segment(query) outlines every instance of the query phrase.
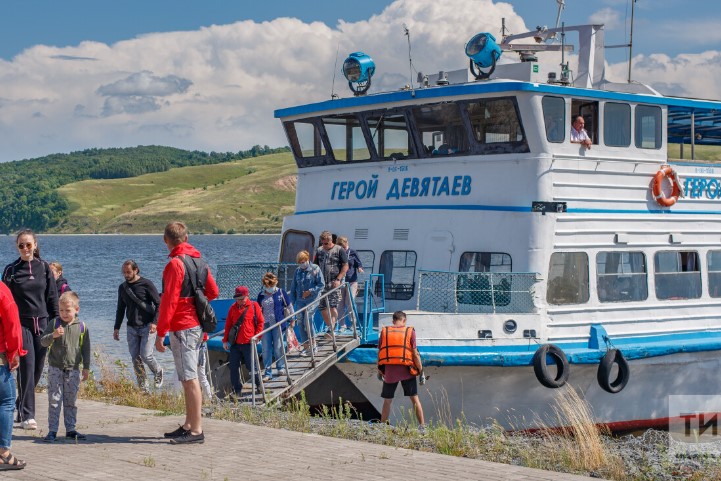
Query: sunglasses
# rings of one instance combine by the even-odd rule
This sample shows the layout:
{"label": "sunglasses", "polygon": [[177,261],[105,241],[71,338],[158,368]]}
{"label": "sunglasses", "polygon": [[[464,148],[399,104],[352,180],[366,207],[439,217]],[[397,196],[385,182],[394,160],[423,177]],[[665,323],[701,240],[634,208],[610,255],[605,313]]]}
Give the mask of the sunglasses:
{"label": "sunglasses", "polygon": [[20,243],[17,245],[19,249],[32,248],[33,248],[33,243]]}

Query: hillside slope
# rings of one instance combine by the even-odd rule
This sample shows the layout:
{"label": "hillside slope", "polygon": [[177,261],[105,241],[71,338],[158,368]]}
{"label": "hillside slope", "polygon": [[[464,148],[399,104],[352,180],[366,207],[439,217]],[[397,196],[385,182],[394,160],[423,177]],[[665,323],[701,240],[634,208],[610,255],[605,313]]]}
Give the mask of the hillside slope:
{"label": "hillside slope", "polygon": [[294,212],[296,176],[297,169],[291,154],[286,152],[245,159],[221,164],[177,168],[164,172],[148,174],[130,178],[106,180],[88,180],[65,185],[57,190],[67,201],[71,210],[66,220],[51,231],[58,233],[159,233],[168,221],[181,220],[187,223],[192,233],[226,232],[245,233],[279,232],[283,216]]}

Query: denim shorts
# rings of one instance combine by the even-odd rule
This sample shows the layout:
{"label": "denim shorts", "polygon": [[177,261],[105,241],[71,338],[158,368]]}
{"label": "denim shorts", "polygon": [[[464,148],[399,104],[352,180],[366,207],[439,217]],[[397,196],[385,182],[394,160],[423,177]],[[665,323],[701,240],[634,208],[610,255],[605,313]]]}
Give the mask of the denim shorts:
{"label": "denim shorts", "polygon": [[203,332],[199,325],[192,328],[179,331],[170,331],[169,335],[170,339],[170,347],[172,351],[173,357],[178,378],[181,382],[193,380],[198,378],[198,361],[199,349],[203,340]]}

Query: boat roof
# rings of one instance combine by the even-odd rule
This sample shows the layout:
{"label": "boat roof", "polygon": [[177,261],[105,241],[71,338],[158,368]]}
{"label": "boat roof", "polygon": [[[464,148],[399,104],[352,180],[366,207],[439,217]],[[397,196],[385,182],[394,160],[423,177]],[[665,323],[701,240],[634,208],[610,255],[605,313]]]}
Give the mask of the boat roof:
{"label": "boat roof", "polygon": [[510,80],[499,79],[410,90],[403,90],[329,100],[275,110],[274,117],[280,119],[299,116],[312,116],[334,110],[354,111],[360,109],[384,108],[392,104],[413,101],[438,102],[456,97],[478,94],[499,94],[515,92],[530,92],[560,96],[592,98],[601,100],[620,101],[664,106],[668,106],[668,141],[675,143],[690,141],[692,113],[695,119],[696,145],[721,145],[721,101],[644,94],[630,93]]}

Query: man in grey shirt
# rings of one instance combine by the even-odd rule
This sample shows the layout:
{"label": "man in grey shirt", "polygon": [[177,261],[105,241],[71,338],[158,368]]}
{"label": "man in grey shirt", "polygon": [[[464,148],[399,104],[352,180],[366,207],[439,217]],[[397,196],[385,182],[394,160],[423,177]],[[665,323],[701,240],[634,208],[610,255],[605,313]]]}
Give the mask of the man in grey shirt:
{"label": "man in grey shirt", "polygon": [[[345,250],[341,246],[334,244],[331,232],[327,231],[323,231],[320,236],[321,245],[316,251],[314,263],[320,267],[326,282],[324,289],[321,294],[321,296],[338,287],[344,283],[346,273],[348,269],[348,256]],[[337,290],[327,297],[322,299],[319,305],[324,321],[329,330],[331,336],[334,329],[338,314],[337,308],[341,298],[340,290]]]}

